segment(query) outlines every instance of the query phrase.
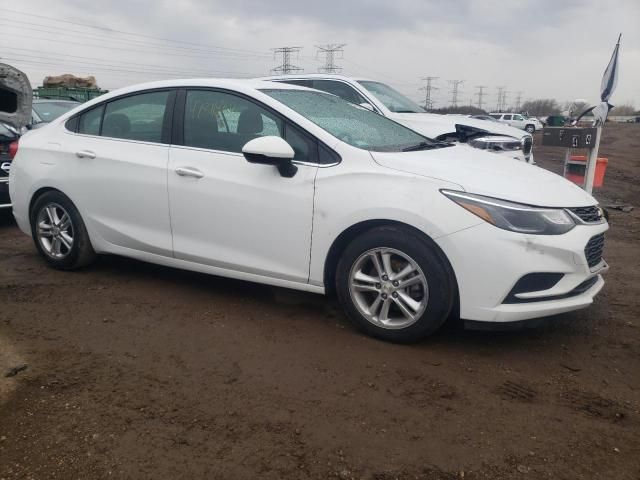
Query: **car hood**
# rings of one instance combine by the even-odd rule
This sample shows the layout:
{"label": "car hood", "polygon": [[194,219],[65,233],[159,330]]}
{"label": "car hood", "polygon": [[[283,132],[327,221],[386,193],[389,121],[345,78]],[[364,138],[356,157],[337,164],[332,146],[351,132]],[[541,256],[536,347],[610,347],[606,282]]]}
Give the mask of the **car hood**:
{"label": "car hood", "polygon": [[489,153],[464,145],[456,145],[443,148],[413,152],[392,153],[384,152],[371,152],[374,161],[382,166],[412,174],[433,178],[458,185],[468,192],[536,206],[553,207],[575,207],[596,205],[597,201],[578,186],[558,175],[533,165]]}
{"label": "car hood", "polygon": [[33,93],[27,77],[23,72],[7,64],[0,63],[0,92],[10,98],[15,99],[15,102],[8,102],[11,108],[3,109],[0,104],[0,122],[9,125],[18,131],[29,124],[31,119],[32,99]]}
{"label": "car hood", "polygon": [[456,132],[456,124],[477,128],[494,134],[505,135],[520,139],[530,135],[522,130],[495,122],[454,115],[443,115],[427,113],[393,113],[390,118],[430,138],[435,138],[441,135]]}

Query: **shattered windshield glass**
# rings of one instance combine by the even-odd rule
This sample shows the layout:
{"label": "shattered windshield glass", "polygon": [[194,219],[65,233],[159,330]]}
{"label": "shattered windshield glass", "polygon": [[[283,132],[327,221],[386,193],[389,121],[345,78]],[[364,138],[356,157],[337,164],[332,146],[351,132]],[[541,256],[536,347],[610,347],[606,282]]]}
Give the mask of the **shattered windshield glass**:
{"label": "shattered windshield glass", "polygon": [[318,92],[301,90],[267,89],[262,91],[297,112],[337,138],[355,147],[372,151],[385,151],[389,152],[428,148],[437,143],[397,123],[369,110],[350,103],[334,95]]}
{"label": "shattered windshield glass", "polygon": [[398,113],[425,113],[425,110],[414,102],[399,92],[384,83],[372,81],[357,81],[359,83],[388,108],[391,112]]}

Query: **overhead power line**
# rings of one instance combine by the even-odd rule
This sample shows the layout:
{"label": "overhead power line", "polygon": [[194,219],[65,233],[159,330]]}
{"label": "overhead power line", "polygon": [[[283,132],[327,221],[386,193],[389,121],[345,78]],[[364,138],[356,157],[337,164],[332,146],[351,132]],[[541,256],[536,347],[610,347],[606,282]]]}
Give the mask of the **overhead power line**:
{"label": "overhead power line", "polygon": [[176,43],[212,49],[249,53],[264,55],[264,52],[251,50],[232,48],[215,45],[173,39],[120,30],[105,26],[98,26],[71,20],[37,14],[34,13],[4,8],[0,8],[0,11],[11,12],[9,13],[25,16],[31,19],[36,18],[45,19],[45,20],[64,23],[102,31],[109,33],[114,33],[136,37],[163,41],[164,42]]}
{"label": "overhead power line", "polygon": [[[162,49],[163,53],[169,51],[174,53],[205,56],[210,57],[210,56],[253,59],[258,58],[269,58],[269,53],[242,53],[230,51],[189,47],[170,45],[140,40],[135,40],[118,37],[102,33],[95,34],[69,29],[62,31],[55,27],[27,22],[19,22],[27,25],[16,24],[16,21],[12,20],[0,19],[0,24],[2,30],[9,29],[17,30],[20,34],[25,35],[25,31],[42,33],[54,36],[55,38],[62,37],[70,38],[75,40],[82,39],[88,39],[92,41],[104,42],[108,42],[108,45],[143,47],[155,49]],[[33,38],[30,34],[27,38]]]}
{"label": "overhead power line", "polygon": [[284,75],[302,71],[302,68],[292,64],[291,61],[292,54],[299,53],[302,47],[293,47],[289,46],[287,47],[280,47],[272,49],[274,56],[281,56],[281,64],[278,66],[272,69],[272,73],[280,73]]}
{"label": "overhead power line", "polygon": [[17,58],[21,61],[31,60],[52,62],[54,60],[60,64],[71,65],[77,65],[86,68],[98,68],[135,69],[139,72],[154,73],[168,73],[181,75],[186,77],[201,76],[214,76],[222,74],[228,74],[232,75],[249,73],[215,71],[199,68],[179,67],[164,65],[158,65],[129,62],[107,63],[99,59],[79,56],[44,52],[40,55],[31,54],[13,51],[13,49],[0,50],[1,58]]}
{"label": "overhead power line", "polygon": [[337,66],[335,62],[338,54],[343,58],[344,49],[343,47],[347,44],[329,44],[325,45],[316,46],[317,52],[316,56],[324,56],[325,62],[323,66],[318,69],[319,72],[332,74],[339,73],[342,69],[341,67]]}

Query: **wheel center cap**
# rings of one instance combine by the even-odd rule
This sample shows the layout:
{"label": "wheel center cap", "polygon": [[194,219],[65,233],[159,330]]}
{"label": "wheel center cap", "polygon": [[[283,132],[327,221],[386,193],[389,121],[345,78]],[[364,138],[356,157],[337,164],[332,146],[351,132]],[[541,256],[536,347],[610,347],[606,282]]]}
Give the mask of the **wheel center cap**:
{"label": "wheel center cap", "polygon": [[59,235],[60,231],[61,230],[57,227],[53,227],[52,232],[53,235],[55,236]]}
{"label": "wheel center cap", "polygon": [[388,294],[392,292],[393,291],[393,287],[391,283],[387,282],[383,283],[383,284],[381,289],[383,293]]}

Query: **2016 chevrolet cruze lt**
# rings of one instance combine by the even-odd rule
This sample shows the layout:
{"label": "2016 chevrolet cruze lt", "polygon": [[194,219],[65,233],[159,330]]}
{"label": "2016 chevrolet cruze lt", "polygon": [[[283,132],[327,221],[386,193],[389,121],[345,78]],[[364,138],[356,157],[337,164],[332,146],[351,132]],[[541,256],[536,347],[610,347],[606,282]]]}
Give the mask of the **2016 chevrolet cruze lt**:
{"label": "2016 chevrolet cruze lt", "polygon": [[389,119],[327,93],[281,83],[229,80],[162,81],[124,89],[95,99],[22,138],[11,170],[10,191],[18,227],[33,237],[37,249],[54,268],[73,269],[86,265],[99,253],[118,254],[168,266],[320,293],[334,290],[353,323],[371,335],[394,341],[415,341],[435,331],[455,308],[466,321],[513,322],[587,307],[603,286],[603,234],[609,228],[595,199],[561,177],[533,166],[464,146],[432,141]]}

